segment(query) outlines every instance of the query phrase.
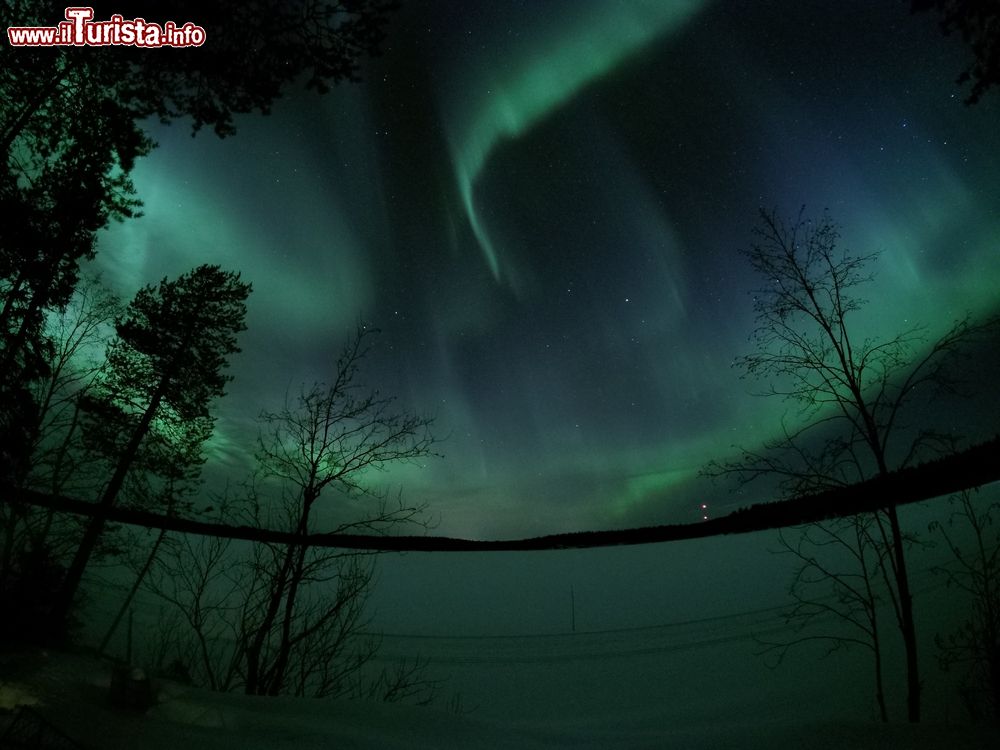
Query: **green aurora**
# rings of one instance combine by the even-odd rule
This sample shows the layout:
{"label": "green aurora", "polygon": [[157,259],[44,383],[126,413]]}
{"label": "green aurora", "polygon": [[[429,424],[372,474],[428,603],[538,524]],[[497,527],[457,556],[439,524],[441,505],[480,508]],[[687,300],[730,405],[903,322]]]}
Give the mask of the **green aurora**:
{"label": "green aurora", "polygon": [[[431,506],[442,534],[494,537],[698,519],[702,501],[716,512],[765,497],[736,495],[696,477],[703,463],[774,436],[786,411],[776,400],[756,398],[730,363],[745,350],[753,321],[750,292],[758,283],[736,251],[749,243],[758,207],[831,211],[852,250],[881,253],[856,326],[865,335],[890,334],[918,321],[937,331],[961,315],[995,312],[1000,274],[1000,134],[996,96],[968,109],[953,81],[965,54],[956,40],[941,38],[931,17],[910,17],[905,4],[861,5],[846,13],[840,3],[676,2],[497,2],[479,10],[443,1],[406,4],[384,55],[365,70],[366,82],[320,98],[304,92],[285,98],[272,116],[241,119],[234,139],[191,138],[181,125],[155,131],[160,147],[135,170],[146,216],[108,230],[96,264],[123,293],[206,261],[239,270],[254,284],[248,323],[213,443],[209,478],[243,473],[254,444],[255,416],[304,384],[330,377],[338,348],[360,317],[384,330],[367,375],[409,409],[435,414],[444,457],[383,476]],[[996,430],[996,354],[969,371],[975,398],[945,410],[929,403],[915,414],[975,440]]]}

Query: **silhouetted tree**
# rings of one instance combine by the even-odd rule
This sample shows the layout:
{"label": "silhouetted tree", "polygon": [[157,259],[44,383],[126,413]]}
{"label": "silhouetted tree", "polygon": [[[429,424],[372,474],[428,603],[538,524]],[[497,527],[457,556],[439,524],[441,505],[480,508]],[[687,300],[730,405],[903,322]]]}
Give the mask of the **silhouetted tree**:
{"label": "silhouetted tree", "polygon": [[[874,519],[869,513],[827,522],[810,524],[800,528],[794,541],[779,530],[780,551],[794,556],[799,563],[788,592],[796,603],[784,613],[785,622],[796,632],[791,639],[776,641],[757,639],[763,647],[762,653],[774,656],[778,664],[793,647],[814,642],[826,643],[828,655],[843,648],[860,647],[870,650],[872,656],[875,698],[881,720],[886,723],[889,719],[885,696],[883,665],[883,644],[879,611],[882,587],[879,579],[888,572],[886,557],[890,552],[873,533]],[[832,619],[832,624],[816,632],[818,624]],[[889,581],[884,590],[891,594],[892,587]]]}
{"label": "silhouetted tree", "polygon": [[[51,349],[50,366],[45,377],[34,383],[31,394],[38,411],[38,427],[35,444],[29,447],[33,459],[25,482],[30,487],[56,495],[69,493],[77,496],[94,492],[98,474],[79,446],[80,422],[79,399],[87,390],[99,367],[99,358],[112,332],[113,317],[122,311],[116,298],[101,287],[97,279],[88,279],[80,286],[65,311],[48,317],[47,328]],[[58,571],[78,539],[82,521],[75,517],[60,517],[51,509],[37,509],[19,502],[16,497],[7,497],[0,507],[0,599],[9,611],[38,610],[17,599],[16,591],[28,592],[34,600],[39,596],[33,589],[48,593],[61,575]],[[29,624],[33,616],[25,615],[21,624]],[[40,577],[46,578],[47,583],[36,585]]]}
{"label": "silhouetted tree", "polygon": [[[956,380],[950,369],[962,347],[997,321],[974,325],[968,318],[958,321],[936,340],[928,341],[925,328],[918,326],[885,339],[860,337],[849,323],[862,304],[854,290],[870,278],[868,267],[876,256],[856,256],[838,247],[839,230],[826,213],[816,221],[806,220],[803,211],[788,225],[773,212],[761,211],[755,242],[743,253],[765,284],[755,292],[756,327],[751,338],[757,351],[736,360],[747,376],[767,381],[770,394],[798,404],[800,426],[788,430],[758,451],[744,450],[736,462],[709,464],[706,475],[732,475],[742,484],[760,477],[777,478],[780,490],[790,497],[855,483],[906,467],[927,451],[952,449],[955,440],[926,428],[913,433],[903,421],[907,405],[915,398],[956,391]],[[903,534],[892,497],[885,498],[885,507],[873,514],[873,534],[886,548],[894,611],[906,654],[907,712],[910,722],[920,719],[920,683],[915,623]]]}
{"label": "silhouetted tree", "polygon": [[[13,48],[5,44],[0,89],[11,91],[0,103],[6,104],[0,137],[0,150],[4,153],[39,114],[45,111],[55,93],[77,85],[72,74],[79,71],[107,90],[107,101],[136,121],[155,116],[164,122],[190,116],[195,131],[208,124],[220,137],[234,133],[233,115],[257,111],[266,114],[285,88],[299,81],[322,93],[340,81],[359,81],[362,59],[379,53],[392,12],[400,5],[396,0],[224,0],[207,4],[193,0],[132,0],[95,9],[95,20],[106,20],[114,12],[129,18],[142,17],[151,22],[190,21],[206,29],[206,44],[196,49],[160,49],[157,55],[139,54],[132,47],[61,47],[54,49]],[[65,5],[50,0],[15,0],[7,3],[9,25],[55,25],[64,18]]]}
{"label": "silhouetted tree", "polygon": [[[258,0],[204,4],[188,0],[166,3],[151,0],[119,4],[95,11],[95,20],[106,20],[112,12],[135,18],[196,22],[207,29],[207,44],[197,49],[160,49],[156,55],[140,54],[128,46],[32,48],[0,44],[0,214],[5,218],[0,230],[0,479],[18,486],[30,469],[31,457],[27,449],[36,439],[39,416],[31,384],[45,376],[51,346],[43,328],[46,312],[64,307],[77,283],[80,263],[94,257],[96,233],[111,219],[134,216],[139,208],[129,176],[135,161],[154,146],[139,124],[154,116],[164,123],[190,116],[195,131],[208,124],[220,137],[235,132],[233,115],[256,111],[266,113],[282,91],[299,80],[321,92],[337,81],[358,80],[362,57],[377,53],[396,2],[384,0]],[[3,4],[3,26],[32,25],[52,26],[64,19],[65,5],[45,0],[11,0]]]}
{"label": "silhouetted tree", "polygon": [[[161,614],[157,632],[146,639],[159,645],[158,663],[170,662],[193,683],[217,691],[228,692],[240,685],[242,660],[240,614],[247,605],[253,585],[242,551],[234,549],[233,540],[227,538],[174,534],[164,539],[163,548],[143,581],[144,588],[169,605],[172,616]],[[221,522],[247,522],[240,508],[235,511],[224,497],[217,505],[216,518]]]}
{"label": "silhouetted tree", "polygon": [[[966,670],[963,690],[967,705],[976,719],[985,713],[994,721],[1000,722],[1000,531],[991,528],[994,522],[994,513],[1000,510],[1000,503],[993,503],[978,509],[973,501],[974,493],[966,491],[951,499],[955,509],[947,526],[937,522],[931,524],[931,531],[941,535],[954,557],[953,563],[936,569],[945,576],[949,585],[969,596],[971,613],[967,620],[955,631],[945,636],[936,635],[940,663],[945,669],[957,666]],[[961,535],[971,533],[971,540],[962,540]]]}
{"label": "silhouetted tree", "polygon": [[[95,20],[105,20],[113,13],[159,21],[188,19],[206,28],[210,41],[197,50],[161,50],[162,56],[137,54],[135,49],[114,47],[0,48],[0,214],[5,218],[0,228],[0,482],[15,487],[34,481],[44,457],[33,455],[33,449],[51,450],[43,424],[49,413],[41,393],[59,359],[58,342],[46,330],[46,320],[66,306],[79,280],[80,264],[94,257],[96,234],[112,220],[137,216],[140,205],[129,178],[133,165],[155,145],[140,125],[152,116],[165,123],[190,116],[194,132],[207,124],[221,137],[235,132],[234,115],[256,111],[267,113],[282,91],[299,81],[323,93],[331,83],[358,79],[362,58],[377,53],[396,3],[383,0],[263,0],[206,4],[183,0],[174,3],[130,2],[96,10]],[[11,0],[2,5],[3,25],[52,25],[63,19],[66,6],[44,0]],[[0,520],[21,516],[16,493],[0,497]],[[18,533],[15,528],[5,525],[3,535]]]}
{"label": "silhouetted tree", "polygon": [[39,427],[35,444],[31,447],[32,459],[31,471],[26,480],[27,486],[56,495],[85,496],[94,492],[95,472],[89,470],[91,462],[81,449],[81,415],[80,404],[93,385],[103,366],[106,349],[114,337],[114,322],[124,311],[124,306],[118,297],[105,288],[98,278],[89,277],[83,279],[76,289],[70,302],[64,310],[49,316],[46,328],[51,345],[48,374],[33,385],[33,394],[39,410]]}
{"label": "silhouetted tree", "polygon": [[[164,280],[156,287],[148,286],[139,291],[116,326],[118,337],[109,347],[106,365],[92,395],[87,396],[88,437],[110,457],[111,474],[97,502],[102,511],[114,506],[137,459],[144,453],[145,469],[157,466],[162,474],[200,464],[200,448],[211,432],[213,420],[209,412],[209,401],[221,395],[230,377],[224,373],[230,355],[239,351],[235,336],[244,329],[245,301],[251,289],[235,274],[205,264],[173,281]],[[70,609],[86,566],[104,529],[106,516],[99,513],[90,520],[53,607],[52,627],[61,628]]]}
{"label": "silhouetted tree", "polygon": [[[431,686],[419,676],[419,662],[407,662],[373,677],[360,674],[378,650],[378,639],[360,633],[366,624],[365,605],[374,577],[374,556],[367,552],[255,541],[251,552],[240,554],[229,540],[181,537],[169,549],[150,577],[150,589],[178,608],[192,638],[182,650],[196,655],[189,671],[215,690],[243,689],[247,694],[352,695],[398,700],[422,693]],[[226,520],[237,519],[254,526],[283,529],[302,535],[319,531],[387,533],[402,526],[425,526],[422,507],[404,503],[400,494],[391,496],[374,484],[372,474],[396,463],[418,460],[432,454],[431,419],[395,410],[393,399],[361,386],[360,369],[372,331],[361,326],[338,360],[334,382],[305,390],[278,412],[263,414],[257,453],[258,470],[242,503],[221,503]]]}
{"label": "silhouetted tree", "polygon": [[[152,545],[146,548],[142,541],[142,532],[132,531],[126,547],[125,562],[135,573],[134,579],[98,646],[98,653],[104,655],[119,626],[127,613],[131,612],[135,598],[153,567],[164,544],[168,542],[167,529],[160,528],[156,533]],[[169,472],[165,474],[166,481],[156,490],[150,489],[144,496],[147,500],[152,499],[153,503],[163,508],[168,516],[190,513],[195,509],[189,497],[197,487],[195,469],[200,463],[200,455],[182,454],[172,464]]]}
{"label": "silhouetted tree", "polygon": [[[114,103],[112,87],[80,66],[69,66],[63,53],[57,50],[20,50],[4,45],[0,70],[0,115],[4,136],[0,174],[0,213],[5,217],[0,229],[0,440],[9,447],[0,458],[2,477],[18,485],[31,465],[28,449],[36,440],[39,416],[33,397],[34,383],[45,378],[53,346],[45,330],[46,316],[66,306],[78,282],[80,263],[94,257],[96,233],[112,220],[135,216],[138,208],[129,174],[136,159],[150,150],[152,144],[129,113]],[[38,65],[48,66],[44,77],[52,83],[44,97],[35,97],[30,90],[42,83],[32,76]],[[31,116],[18,112],[30,106]]]}
{"label": "silhouetted tree", "polygon": [[[429,431],[431,419],[395,411],[392,398],[381,396],[376,390],[364,390],[358,381],[360,366],[368,350],[369,329],[361,326],[338,360],[334,382],[326,387],[318,385],[300,395],[295,405],[287,405],[281,411],[261,415],[267,431],[260,437],[258,451],[259,479],[279,490],[283,524],[300,535],[312,532],[318,504],[326,491],[337,494],[345,501],[362,498],[376,501],[373,509],[362,511],[362,520],[339,525],[338,532],[361,528],[383,534],[394,526],[419,521],[420,508],[387,503],[387,498],[371,485],[370,473],[393,463],[412,461],[429,455],[434,441]],[[304,545],[259,545],[255,567],[263,582],[261,602],[249,612],[246,647],[246,693],[276,695],[290,682],[300,682],[323,661],[335,662],[337,639],[330,637],[328,623],[339,631],[338,618],[367,586],[371,573],[354,553],[315,550]],[[346,596],[337,595],[331,602],[311,584],[325,579],[336,581],[338,593],[346,586]]]}
{"label": "silhouetted tree", "polygon": [[913,12],[935,9],[941,17],[940,26],[945,35],[958,32],[973,54],[973,60],[961,73],[956,82],[960,84],[972,82],[971,91],[965,101],[969,105],[977,103],[988,90],[1000,84],[1000,4],[995,0],[910,0]]}
{"label": "silhouetted tree", "polygon": [[47,377],[54,345],[46,330],[47,316],[66,307],[78,283],[80,263],[93,257],[96,233],[112,219],[134,216],[137,206],[127,172],[135,158],[149,149],[146,140],[123,148],[116,124],[106,117],[92,116],[80,102],[66,101],[60,120],[47,121],[23,139],[0,167],[0,212],[5,217],[0,230],[0,439],[8,446],[0,468],[9,480],[19,481],[30,466],[28,448],[36,442],[40,407],[34,400],[35,383]]}

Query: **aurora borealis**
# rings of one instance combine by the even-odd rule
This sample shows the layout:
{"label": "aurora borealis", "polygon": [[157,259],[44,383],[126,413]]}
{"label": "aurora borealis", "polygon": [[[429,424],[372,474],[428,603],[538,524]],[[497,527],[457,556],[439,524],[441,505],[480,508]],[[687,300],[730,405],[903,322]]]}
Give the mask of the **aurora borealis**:
{"label": "aurora borealis", "polygon": [[[907,3],[498,0],[487,4],[424,0],[405,3],[382,57],[367,65],[364,83],[340,87],[323,97],[304,92],[287,95],[269,117],[244,116],[234,138],[191,137],[182,124],[152,130],[160,145],[134,172],[146,216],[111,228],[102,239],[97,265],[122,294],[204,262],[239,270],[255,287],[228,397],[221,404],[209,475],[244,472],[255,434],[254,417],[306,382],[328,378],[341,343],[361,317],[384,332],[369,362],[368,379],[410,409],[435,414],[442,458],[391,472],[409,499],[428,502],[440,533],[484,538],[695,520],[701,501],[720,512],[754,498],[736,497],[696,476],[706,460],[726,457],[733,445],[756,446],[775,432],[786,409],[774,399],[759,399],[730,363],[746,349],[753,320],[750,292],[757,284],[737,251],[749,243],[758,207],[831,213],[842,226],[844,243],[859,252],[881,252],[858,324],[865,333],[891,333],[919,320],[936,330],[964,314],[996,311],[1000,276],[1000,132],[996,94],[969,108],[954,80],[967,54],[957,39],[942,38],[932,16],[910,16]],[[996,431],[995,359],[975,367],[972,400],[948,412],[949,428],[975,438]]]}

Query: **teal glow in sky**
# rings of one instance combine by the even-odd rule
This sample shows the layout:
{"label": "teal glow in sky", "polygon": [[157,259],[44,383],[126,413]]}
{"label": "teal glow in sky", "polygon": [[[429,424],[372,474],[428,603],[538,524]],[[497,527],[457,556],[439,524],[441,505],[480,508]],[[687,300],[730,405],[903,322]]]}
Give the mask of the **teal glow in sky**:
{"label": "teal glow in sky", "polygon": [[552,112],[567,103],[586,86],[611,71],[652,42],[681,29],[702,4],[704,0],[679,0],[665,4],[656,0],[638,0],[629,4],[583,3],[566,15],[566,22],[555,26],[528,29],[477,50],[469,64],[480,73],[458,87],[457,101],[446,102],[449,139],[457,184],[467,219],[494,278],[516,283],[516,271],[502,269],[498,251],[477,211],[474,194],[477,181],[494,150],[502,140],[516,140]]}
{"label": "teal glow in sky", "polygon": [[[719,511],[763,497],[734,496],[695,477],[704,462],[773,436],[785,411],[778,401],[755,398],[730,364],[749,344],[753,279],[737,251],[749,243],[758,207],[829,209],[856,252],[882,252],[858,325],[865,333],[893,332],[918,320],[939,329],[963,314],[995,310],[1000,279],[1000,136],[996,96],[967,109],[953,81],[965,58],[958,40],[941,38],[931,17],[910,17],[905,3],[861,4],[846,14],[841,3],[562,2],[528,3],[500,0],[485,6],[441,1],[406,4],[382,58],[371,63],[364,84],[340,88],[323,98],[303,93],[283,99],[270,118],[244,118],[234,139],[192,138],[181,125],[155,132],[161,145],[135,172],[147,216],[108,230],[97,263],[124,292],[207,261],[241,270],[254,285],[248,324],[215,441],[217,473],[243,471],[260,409],[272,408],[301,383],[329,377],[340,343],[361,316],[385,331],[367,372],[371,381],[412,409],[436,414],[445,458],[393,473],[411,497],[431,503],[442,534],[493,537],[697,519],[701,501]],[[994,431],[999,409],[990,381],[1000,370],[995,356],[973,368],[974,400],[925,417],[973,438]]]}

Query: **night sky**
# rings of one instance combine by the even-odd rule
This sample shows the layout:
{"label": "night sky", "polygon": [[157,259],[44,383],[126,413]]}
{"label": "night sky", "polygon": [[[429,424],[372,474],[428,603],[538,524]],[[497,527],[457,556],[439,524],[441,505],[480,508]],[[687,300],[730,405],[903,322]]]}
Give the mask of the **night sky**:
{"label": "night sky", "polygon": [[[102,238],[97,266],[123,294],[207,262],[238,270],[255,286],[228,396],[220,402],[207,477],[246,475],[259,410],[276,407],[302,384],[330,378],[339,348],[361,318],[383,330],[365,377],[409,409],[434,415],[443,456],[378,477],[400,485],[411,502],[428,502],[442,534],[487,538],[696,520],[703,501],[714,515],[767,496],[737,495],[696,476],[705,461],[733,456],[733,445],[756,447],[778,430],[785,406],[751,394],[761,385],[740,380],[732,359],[748,351],[755,280],[737,251],[748,246],[759,206],[793,216],[804,203],[813,216],[827,208],[843,228],[843,242],[858,253],[881,252],[857,330],[890,335],[919,320],[940,331],[958,316],[994,311],[1000,274],[1000,106],[995,93],[969,108],[954,80],[967,58],[959,39],[941,37],[933,15],[910,16],[907,2],[706,2],[675,0],[494,0],[488,3],[430,0],[404,3],[382,57],[366,66],[364,84],[340,86],[327,96],[292,91],[267,116],[240,117],[237,136],[222,141],[205,132],[192,140],[186,123],[151,127],[160,146],[134,173],[146,216],[111,228]],[[998,398],[975,384],[972,402],[949,411],[948,428],[974,439],[995,431]]]}

